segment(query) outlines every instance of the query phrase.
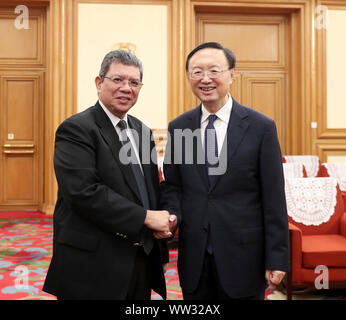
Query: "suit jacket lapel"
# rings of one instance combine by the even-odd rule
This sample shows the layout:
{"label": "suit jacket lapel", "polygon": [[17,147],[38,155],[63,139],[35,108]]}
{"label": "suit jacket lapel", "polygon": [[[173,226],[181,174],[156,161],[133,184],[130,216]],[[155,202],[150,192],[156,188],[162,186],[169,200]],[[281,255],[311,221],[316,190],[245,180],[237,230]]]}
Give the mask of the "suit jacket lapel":
{"label": "suit jacket lapel", "polygon": [[[246,119],[248,115],[246,109],[241,106],[237,101],[233,99],[233,103],[230,118],[227,129],[227,133],[223,144],[220,156],[220,166],[221,166],[220,170],[223,171],[228,170],[229,164],[230,166],[230,161],[241,141],[249,125]],[[210,187],[210,191],[214,188],[217,183],[222,176],[222,173],[214,179],[212,184]],[[222,166],[227,166],[223,169]]]}
{"label": "suit jacket lapel", "polygon": [[140,160],[145,180],[147,188],[149,200],[152,207],[156,203],[156,199],[154,190],[153,179],[151,172],[151,164],[154,159],[151,159],[152,156],[156,156],[151,154],[151,136],[150,129],[144,126],[139,122],[134,120],[131,116],[128,116],[128,120],[129,126],[137,132],[134,136],[138,148]]}
{"label": "suit jacket lapel", "polygon": [[122,146],[116,131],[112,123],[108,117],[102,109],[98,102],[95,106],[96,114],[96,120],[98,127],[99,125],[100,132],[103,137],[107,143],[115,159],[119,165],[122,171],[124,177],[128,185],[139,200],[141,201],[140,195],[135,178],[130,165],[122,163],[119,158],[119,153]]}

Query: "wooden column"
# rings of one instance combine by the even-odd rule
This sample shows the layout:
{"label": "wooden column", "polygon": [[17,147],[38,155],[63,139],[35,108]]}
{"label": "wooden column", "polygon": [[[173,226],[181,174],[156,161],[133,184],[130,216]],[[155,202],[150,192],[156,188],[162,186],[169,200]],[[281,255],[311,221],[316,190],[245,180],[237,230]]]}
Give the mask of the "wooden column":
{"label": "wooden column", "polygon": [[44,163],[45,167],[44,188],[44,201],[41,210],[47,214],[53,214],[57,193],[57,187],[53,164],[54,146],[55,132],[59,124],[65,119],[74,113],[76,109],[76,103],[75,94],[76,90],[74,54],[76,37],[74,20],[75,14],[75,2],[68,0],[50,0],[47,12],[47,55],[48,59],[47,64],[46,84],[47,86],[45,122],[45,158]]}

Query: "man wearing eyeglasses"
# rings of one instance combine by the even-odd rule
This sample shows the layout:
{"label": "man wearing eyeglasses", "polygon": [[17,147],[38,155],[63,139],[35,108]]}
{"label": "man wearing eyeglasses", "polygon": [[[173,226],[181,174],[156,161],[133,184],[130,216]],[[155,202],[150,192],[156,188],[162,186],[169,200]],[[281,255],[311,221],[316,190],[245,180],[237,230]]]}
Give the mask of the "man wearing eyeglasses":
{"label": "man wearing eyeglasses", "polygon": [[[150,300],[152,288],[166,299],[166,291],[164,273],[168,260],[168,252],[166,240],[158,240],[153,237],[153,231],[160,232],[166,237],[170,236],[170,226],[174,221],[167,211],[157,210],[159,203],[159,179],[158,170],[155,160],[155,146],[151,130],[136,118],[127,114],[136,103],[142,84],[143,71],[141,61],[129,51],[117,50],[107,54],[103,60],[99,74],[95,80],[99,99],[94,106],[65,120],[57,129],[55,145],[54,165],[58,186],[58,197],[54,214],[53,256],[45,282],[43,290],[56,296],[60,299]],[[149,153],[152,157],[144,157]]]}
{"label": "man wearing eyeglasses", "polygon": [[[201,102],[200,106],[183,114],[171,122],[168,127],[168,141],[165,153],[164,168],[165,181],[161,185],[161,207],[178,217],[179,243],[178,271],[184,298],[188,300],[202,299],[264,299],[265,287],[275,288],[281,281],[288,268],[288,227],[281,154],[274,121],[259,113],[238,103],[229,95],[229,89],[235,75],[235,56],[230,50],[215,42],[200,44],[188,55],[186,63],[186,72],[192,91]],[[156,231],[155,236],[160,239],[161,233]],[[189,132],[193,135],[193,140],[187,136]]]}

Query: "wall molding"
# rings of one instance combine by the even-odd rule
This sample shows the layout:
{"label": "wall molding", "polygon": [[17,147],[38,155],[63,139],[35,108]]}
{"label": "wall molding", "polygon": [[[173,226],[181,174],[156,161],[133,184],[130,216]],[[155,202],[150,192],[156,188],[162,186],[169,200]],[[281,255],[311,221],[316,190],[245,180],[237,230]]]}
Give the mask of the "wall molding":
{"label": "wall molding", "polygon": [[335,140],[325,143],[318,142],[316,143],[317,155],[319,156],[321,163],[326,162],[327,162],[328,155],[329,156],[345,156],[346,154],[346,142],[344,141],[336,141]]}
{"label": "wall molding", "polygon": [[[322,139],[346,139],[346,128],[328,128],[327,123],[327,63],[326,59],[327,51],[327,31],[323,28],[316,28],[316,61],[317,65],[316,80],[316,99],[317,107],[316,105],[318,127],[317,134],[317,138]],[[339,10],[346,10],[346,3],[341,1],[334,1],[330,0],[328,1],[317,1],[316,5],[321,5],[326,6],[330,9]]]}

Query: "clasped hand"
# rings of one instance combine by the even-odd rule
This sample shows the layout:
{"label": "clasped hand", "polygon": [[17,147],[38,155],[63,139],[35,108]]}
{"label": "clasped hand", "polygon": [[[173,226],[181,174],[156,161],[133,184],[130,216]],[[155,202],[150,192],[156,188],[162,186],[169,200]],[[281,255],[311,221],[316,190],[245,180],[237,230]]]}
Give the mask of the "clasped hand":
{"label": "clasped hand", "polygon": [[276,289],[283,279],[286,273],[284,271],[274,270],[266,270],[266,274],[265,275],[268,285],[270,291],[272,291]]}
{"label": "clasped hand", "polygon": [[170,215],[168,211],[164,210],[156,210],[158,211],[151,210],[147,210],[147,215],[145,220],[144,223],[147,227],[153,230],[153,234],[155,238],[159,239],[168,238],[172,236],[172,232],[176,226],[177,224],[177,217],[174,215]]}

